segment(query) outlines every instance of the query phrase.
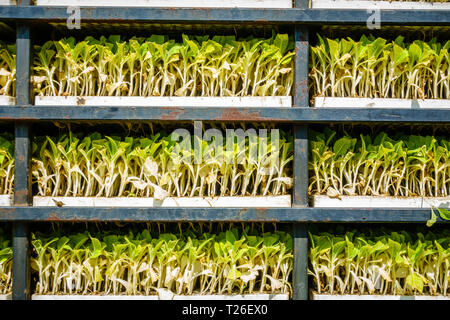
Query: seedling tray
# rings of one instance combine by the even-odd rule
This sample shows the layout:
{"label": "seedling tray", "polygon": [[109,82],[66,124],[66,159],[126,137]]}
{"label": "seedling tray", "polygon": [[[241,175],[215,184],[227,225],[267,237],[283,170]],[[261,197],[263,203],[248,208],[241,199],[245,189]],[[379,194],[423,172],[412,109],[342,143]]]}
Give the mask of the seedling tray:
{"label": "seedling tray", "polygon": [[444,10],[449,10],[450,6],[450,3],[432,2],[423,2],[401,1],[377,1],[355,0],[312,0],[311,8],[318,9],[363,9],[389,9],[387,10],[402,9],[406,10],[409,9]]}
{"label": "seedling tray", "polygon": [[[16,101],[17,100],[13,97],[4,95],[0,95],[0,105],[15,105]],[[0,5],[4,5],[5,4],[1,4],[0,2]]]}
{"label": "seedling tray", "polygon": [[149,97],[95,96],[86,96],[82,97],[70,96],[37,96],[35,99],[35,105],[42,106],[55,106],[76,105],[81,106],[85,105],[92,106],[131,106],[154,107],[158,106],[167,107],[258,107],[292,107],[292,97],[288,96],[246,97]]}
{"label": "seedling tray", "polygon": [[374,98],[358,98],[336,97],[316,97],[314,101],[314,107],[317,108],[390,108],[423,109],[427,109],[431,108],[436,109],[450,109],[450,99],[426,99],[422,100],[408,99]]}
{"label": "seedling tray", "polygon": [[341,295],[321,294],[313,293],[311,296],[312,300],[450,300],[450,296],[441,296],[443,295],[438,296],[422,295],[412,296],[390,295]]}
{"label": "seedling tray", "polygon": [[450,208],[450,197],[395,197],[373,196],[340,196],[340,198],[331,198],[325,195],[316,195],[312,197],[312,203],[313,207],[321,207],[332,208],[336,207],[353,208],[366,208],[364,207],[373,208],[428,208],[435,207]]}
{"label": "seedling tray", "polygon": [[98,6],[96,7],[105,6],[148,7],[215,7],[230,8],[235,7],[258,8],[293,8],[292,0],[230,0],[226,1],[216,0],[136,0],[131,2],[123,0],[102,0],[94,2],[87,0],[37,0],[36,5],[47,6]]}
{"label": "seedling tray", "polygon": [[12,196],[13,195],[0,195],[0,206],[11,206],[13,201]]}
{"label": "seedling tray", "polygon": [[41,197],[37,196],[33,197],[33,206],[57,206],[59,204],[63,206],[88,207],[291,207],[291,195],[283,195],[281,196],[231,197],[194,197],[190,198],[186,197],[169,197],[162,200],[158,200],[153,198],[123,197],[113,197],[109,198],[105,197]]}
{"label": "seedling tray", "polygon": [[32,296],[32,300],[289,300],[289,294],[254,294],[232,295],[189,295],[191,296],[183,295],[166,295],[162,296],[154,295],[147,296],[127,295],[40,295],[34,294]]}

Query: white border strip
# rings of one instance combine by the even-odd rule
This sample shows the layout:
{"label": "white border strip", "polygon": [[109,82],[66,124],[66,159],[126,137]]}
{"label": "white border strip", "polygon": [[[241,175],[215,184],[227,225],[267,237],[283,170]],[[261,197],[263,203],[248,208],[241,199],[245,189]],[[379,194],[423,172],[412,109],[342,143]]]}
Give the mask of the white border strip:
{"label": "white border strip", "polygon": [[312,4],[311,8],[316,9],[376,9],[389,9],[387,10],[402,9],[407,10],[412,9],[421,10],[425,9],[430,10],[450,10],[450,3],[434,2],[423,2],[401,1],[378,1],[356,0],[312,0]]}
{"label": "white border strip", "polygon": [[289,300],[289,294],[255,294],[233,295],[190,295],[192,296],[175,295],[161,299],[158,295],[143,296],[119,295],[44,295],[32,294],[32,300]]}
{"label": "white border strip", "polygon": [[312,300],[450,300],[450,296],[445,296],[441,295],[435,296],[426,295],[420,296],[421,295],[413,296],[387,295],[342,295],[338,294],[334,295],[328,294],[320,294],[312,293]]}
{"label": "white border strip", "polygon": [[57,206],[55,201],[63,203],[63,206],[80,207],[217,207],[252,207],[256,208],[261,207],[273,208],[280,207],[291,207],[291,195],[282,195],[280,196],[233,197],[194,197],[190,198],[186,197],[170,197],[163,200],[156,200],[153,198],[131,197],[114,197],[110,198],[102,197],[41,197],[37,196],[33,197],[33,206]]}
{"label": "white border strip", "polygon": [[83,97],[67,96],[35,96],[35,105],[42,106],[56,106],[75,105],[82,106],[86,105],[91,106],[124,106],[155,107],[159,106],[166,107],[257,107],[292,107],[292,96],[286,96],[247,97],[140,97],[132,96],[128,97],[102,96],[87,96]]}
{"label": "white border strip", "polygon": [[427,99],[423,100],[383,98],[359,98],[337,97],[316,97],[314,101],[314,107],[317,108],[388,108],[390,109],[395,108],[418,109],[426,108],[443,109],[450,109],[450,99]]}
{"label": "white border strip", "polygon": [[312,197],[312,203],[313,207],[332,208],[388,208],[428,208],[435,207],[450,208],[450,197],[393,197],[371,196],[340,196],[340,199],[336,198],[331,198],[325,195],[316,195]]}
{"label": "white border strip", "polygon": [[0,6],[16,5],[17,4],[15,0],[0,0]]}
{"label": "white border strip", "polygon": [[250,8],[293,8],[293,0],[229,0],[225,1],[219,0],[136,0],[132,1],[120,0],[100,0],[96,1],[86,0],[37,0],[35,5],[46,6],[85,6],[87,7],[94,6],[98,7],[105,6],[148,7],[212,7],[231,8],[235,7]]}
{"label": "white border strip", "polygon": [[0,301],[11,300],[12,300],[12,294],[2,294],[4,295],[0,295]]}
{"label": "white border strip", "polygon": [[12,205],[13,197],[12,195],[0,195],[0,206],[10,206]]}
{"label": "white border strip", "polygon": [[[4,95],[0,95],[0,105],[4,106],[5,105],[15,105],[16,103],[16,99],[13,97]],[[2,5],[1,3],[0,5]]]}

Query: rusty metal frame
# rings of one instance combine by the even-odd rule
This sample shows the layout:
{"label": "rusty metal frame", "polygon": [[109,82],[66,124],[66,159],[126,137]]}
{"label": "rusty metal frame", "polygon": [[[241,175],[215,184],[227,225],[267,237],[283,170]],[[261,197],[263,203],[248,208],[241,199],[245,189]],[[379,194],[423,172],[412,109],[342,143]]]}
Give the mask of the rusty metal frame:
{"label": "rusty metal frame", "polygon": [[330,108],[294,107],[289,108],[267,107],[170,107],[146,107],[126,106],[114,107],[92,106],[33,106],[24,104],[15,106],[0,106],[0,120],[9,121],[19,120],[26,121],[56,120],[67,121],[71,120],[78,121],[118,121],[122,120],[193,121],[233,121],[274,122],[298,124],[319,123],[352,123],[356,122],[407,123],[411,122],[422,123],[450,123],[450,109],[411,109],[349,108]]}
{"label": "rusty metal frame", "polygon": [[[0,207],[0,221],[8,222],[31,222],[35,221],[44,222],[105,222],[109,221],[138,222],[149,222],[153,221],[164,222],[210,221],[219,222],[231,221],[236,222],[258,222],[303,223],[425,223],[431,216],[431,209],[393,208],[328,208],[306,207],[272,208],[189,208],[178,207],[168,208],[120,207],[45,207],[13,206],[11,207]],[[436,223],[450,223],[439,218]]]}
{"label": "rusty metal frame", "polygon": [[[219,23],[247,24],[252,23],[281,24],[289,25],[296,24],[308,25],[341,24],[353,24],[366,25],[368,19],[372,12],[364,9],[343,9],[339,10],[333,9],[310,9],[306,8],[272,9],[226,8],[149,8],[127,7],[82,7],[80,11],[81,21],[116,23],[136,22],[185,23],[201,22],[206,24]],[[380,10],[382,25],[450,25],[450,10]],[[67,7],[37,6],[0,6],[0,20],[29,21],[66,21],[68,17]]]}
{"label": "rusty metal frame", "polygon": [[[15,121],[15,181],[14,206],[0,208],[0,221],[13,222],[13,248],[14,252],[13,273],[13,299],[25,300],[30,298],[30,257],[29,228],[31,222],[118,221],[138,222],[159,221],[163,222],[204,221],[280,222],[292,224],[294,239],[294,264],[293,279],[294,299],[304,300],[308,299],[307,264],[308,240],[308,223],[397,223],[425,223],[430,217],[430,209],[375,209],[309,208],[307,198],[308,176],[307,166],[301,165],[308,162],[308,123],[347,122],[401,122],[450,123],[450,110],[363,109],[346,108],[332,109],[315,109],[309,107],[308,78],[308,26],[340,24],[365,25],[369,14],[366,10],[327,10],[307,9],[309,0],[295,0],[295,9],[236,9],[152,8],[81,8],[81,20],[86,22],[117,23],[141,22],[172,23],[185,23],[245,25],[258,24],[293,26],[296,54],[293,108],[221,108],[217,107],[197,108],[136,107],[52,106],[47,107],[33,106],[30,90],[31,46],[30,23],[64,22],[68,17],[66,7],[43,7],[31,6],[31,0],[19,0],[18,6],[0,6],[0,21],[17,22],[17,106],[0,106],[0,120]],[[31,207],[30,139],[32,123],[44,120],[88,120],[92,121],[127,120],[165,120],[169,121],[192,120],[215,121],[255,121],[289,123],[293,124],[294,148],[294,187],[292,208],[119,208]],[[381,19],[384,25],[450,25],[450,11],[381,10]]]}
{"label": "rusty metal frame", "polygon": [[[32,199],[31,178],[31,165],[30,167],[31,153],[30,124],[25,121],[15,121],[15,161],[14,194],[14,206],[25,207],[31,204]],[[30,299],[30,286],[31,280],[30,257],[29,224],[25,222],[18,221],[14,221],[13,228],[13,287],[12,298],[15,300],[26,300]],[[28,23],[17,23],[16,40],[17,49],[16,60],[16,68],[17,72],[16,81],[16,98],[18,104],[31,104],[31,87],[30,83],[31,75],[31,59],[32,51],[31,34],[31,29]],[[21,0],[18,5],[25,4],[30,4],[30,0]]]}

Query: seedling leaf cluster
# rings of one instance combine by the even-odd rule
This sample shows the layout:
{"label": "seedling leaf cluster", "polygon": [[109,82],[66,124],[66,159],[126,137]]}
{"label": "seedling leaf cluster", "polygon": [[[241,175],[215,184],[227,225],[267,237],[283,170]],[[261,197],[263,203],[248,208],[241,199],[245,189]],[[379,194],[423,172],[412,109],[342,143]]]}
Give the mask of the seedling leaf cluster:
{"label": "seedling leaf cluster", "polygon": [[405,231],[374,230],[367,232],[352,230],[344,233],[333,233],[323,232],[310,234],[311,246],[309,254],[310,263],[309,274],[314,278],[314,290],[320,294],[360,294],[401,295],[448,295],[450,280],[450,234],[448,230],[435,233],[430,231],[416,234]]}
{"label": "seedling leaf cluster", "polygon": [[310,144],[311,160],[309,164],[310,173],[310,183],[309,190],[310,194],[351,195],[403,196],[404,197],[419,196],[442,197],[450,195],[450,142],[446,137],[413,135],[407,135],[400,132],[390,136],[384,131],[375,136],[347,134],[339,136],[332,130],[327,128],[321,132],[311,131],[311,140]]}
{"label": "seedling leaf cluster", "polygon": [[239,40],[232,36],[191,36],[183,35],[181,43],[162,35],[153,35],[148,38],[133,37],[128,40],[123,40],[118,36],[101,37],[97,39],[90,37],[78,42],[72,37],[56,41],[49,41],[35,48],[34,75],[35,93],[40,96],[262,96],[290,96],[293,82],[293,43],[286,34],[274,34],[270,39],[250,38]]}
{"label": "seedling leaf cluster", "polygon": [[163,290],[168,290],[175,294],[184,295],[200,294],[291,293],[289,278],[293,266],[292,251],[292,237],[283,231],[265,232],[260,226],[246,226],[241,228],[222,225],[219,230],[213,230],[212,225],[200,225],[179,228],[179,232],[171,233],[159,228],[155,231],[143,230],[134,232],[130,230],[127,234],[115,232],[86,232],[66,235],[58,234],[33,234],[32,244],[34,253],[32,260],[32,266],[38,278],[36,294],[53,294],[154,295]]}

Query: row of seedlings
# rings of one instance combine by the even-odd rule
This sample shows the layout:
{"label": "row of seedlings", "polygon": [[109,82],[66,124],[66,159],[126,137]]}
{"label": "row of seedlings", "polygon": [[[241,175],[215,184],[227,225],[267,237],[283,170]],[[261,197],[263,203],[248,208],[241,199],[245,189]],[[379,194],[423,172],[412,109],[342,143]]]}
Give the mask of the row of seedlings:
{"label": "row of seedlings", "polygon": [[312,283],[311,298],[317,300],[450,300],[450,237],[449,230],[445,226],[429,228],[424,226],[406,227],[376,227],[370,226],[340,227],[311,226],[310,233],[309,268],[308,273]]}
{"label": "row of seedlings", "polygon": [[[293,41],[285,34],[275,34],[270,38],[254,38],[238,39],[234,36],[182,36],[182,41],[177,42],[167,36],[135,37],[125,40],[118,36],[101,37],[97,39],[89,37],[82,41],[76,41],[73,37],[47,42],[40,46],[34,46],[33,82],[36,105],[100,105],[109,106],[132,105],[138,106],[199,107],[203,106],[280,107],[292,107],[292,90],[294,78],[293,61]],[[310,60],[310,87],[313,107],[400,108],[449,108],[450,84],[450,42],[436,39],[405,41],[401,35],[391,40],[367,35],[356,38],[343,38],[331,39],[318,35],[316,44],[311,45]],[[2,104],[14,104],[15,76],[15,46],[2,44],[0,51],[1,74],[0,79]]]}
{"label": "row of seedlings", "polygon": [[149,223],[145,225],[106,225],[72,226],[62,225],[49,232],[48,227],[44,227],[32,234],[32,257],[31,261],[34,287],[32,300],[112,299],[143,300],[225,300],[229,299],[286,300],[292,295],[291,274],[293,266],[292,237],[290,232],[283,231],[283,226],[259,224],[202,223],[174,224]]}
{"label": "row of seedlings", "polygon": [[269,38],[260,38],[251,36],[241,39],[234,36],[194,36],[182,35],[181,39],[175,40],[163,35],[153,35],[147,38],[135,36],[125,40],[118,36],[94,38],[90,36],[81,41],[71,37],[55,41],[49,41],[40,46],[35,46],[34,74],[33,79],[36,105],[97,105],[114,106],[119,105],[185,107],[217,106],[232,107],[262,107],[266,106],[285,107],[292,106],[291,93],[294,79],[293,62],[293,42],[287,34],[275,34]]}
{"label": "row of seedlings", "polygon": [[445,209],[450,207],[450,143],[447,125],[421,126],[416,125],[388,127],[379,125],[371,126],[338,126],[324,128],[317,126],[310,129],[309,194],[311,205],[315,207],[381,208],[432,208]]}
{"label": "row of seedlings", "polygon": [[[293,264],[292,237],[281,225],[253,224],[215,224],[211,223],[179,224],[155,224],[145,225],[121,225],[55,226],[51,232],[47,227],[38,228],[32,234],[32,255],[31,260],[33,284],[33,300],[112,299],[167,300],[206,299],[252,299],[285,300],[292,295],[291,281]],[[308,272],[311,283],[311,298],[315,300],[343,299],[440,300],[450,300],[450,237],[445,227],[369,227],[359,228],[347,227],[313,226],[310,230],[310,240]],[[12,283],[12,248],[4,227],[0,232],[0,269],[1,299],[10,299]]]}
{"label": "row of seedlings", "polygon": [[[175,207],[290,207],[293,181],[293,138],[288,126],[207,123],[196,127],[190,123],[179,128],[173,125],[140,122],[100,127],[59,124],[49,131],[36,130],[46,135],[34,135],[32,149],[33,206],[98,206]],[[360,207],[433,208],[448,209],[450,201],[450,143],[446,126],[403,126],[399,127],[375,126],[339,126],[325,127],[316,125],[310,129],[309,162],[309,199],[312,207]],[[14,182],[14,137],[10,132],[0,135],[0,188],[2,205],[10,205]]]}
{"label": "row of seedlings", "polygon": [[196,127],[189,123],[182,126],[139,122],[105,126],[101,133],[97,131],[99,127],[78,127],[73,124],[66,126],[59,124],[60,129],[43,136],[35,136],[33,142],[32,170],[34,190],[33,206],[88,206],[183,207],[290,207],[293,181],[293,138],[288,128],[253,124],[201,124]]}
{"label": "row of seedlings", "polygon": [[402,108],[417,109],[421,108],[446,109],[450,108],[450,73],[449,69],[450,61],[450,40],[440,40],[434,37],[427,41],[419,40],[405,41],[404,36],[400,35],[392,39],[387,39],[370,35],[362,35],[359,40],[355,37],[339,38],[333,39],[317,35],[317,44],[311,46],[311,56],[310,79],[312,102],[313,107],[325,107],[329,108],[342,107],[369,108]]}

